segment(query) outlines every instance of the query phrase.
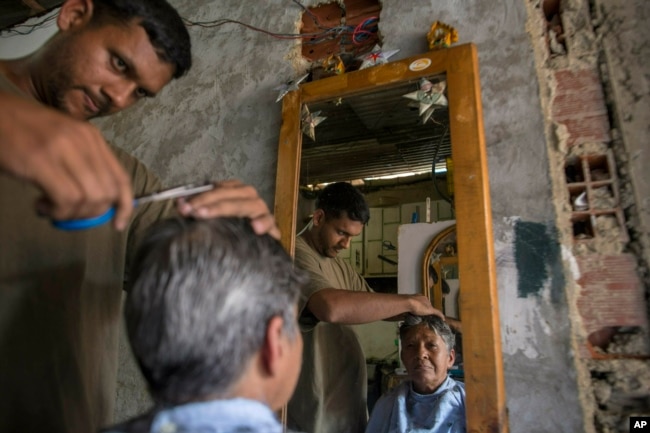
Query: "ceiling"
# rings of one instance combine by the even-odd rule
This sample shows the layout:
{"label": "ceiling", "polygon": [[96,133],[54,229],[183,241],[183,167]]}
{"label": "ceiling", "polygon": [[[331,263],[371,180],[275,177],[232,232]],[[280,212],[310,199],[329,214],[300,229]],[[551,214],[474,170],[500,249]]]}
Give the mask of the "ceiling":
{"label": "ceiling", "polygon": [[[409,173],[431,172],[434,159],[443,167],[445,160],[451,153],[448,113],[447,106],[437,106],[431,118],[423,125],[419,112],[419,104],[403,96],[419,89],[418,80],[366,93],[309,104],[311,114],[327,117],[315,129],[316,142],[303,133],[300,183],[303,185],[371,178]],[[429,79],[434,82],[439,80]]]}
{"label": "ceiling", "polygon": [[5,30],[30,18],[47,12],[63,3],[63,0],[2,0],[0,3],[0,30]]}

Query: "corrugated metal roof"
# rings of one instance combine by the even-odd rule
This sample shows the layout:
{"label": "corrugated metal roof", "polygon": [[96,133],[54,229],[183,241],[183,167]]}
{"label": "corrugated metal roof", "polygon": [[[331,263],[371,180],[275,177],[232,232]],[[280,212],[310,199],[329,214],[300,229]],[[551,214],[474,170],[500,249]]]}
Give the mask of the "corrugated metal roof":
{"label": "corrugated metal roof", "polygon": [[[435,159],[441,163],[451,153],[448,114],[447,106],[437,106],[431,118],[423,125],[419,110],[419,104],[404,97],[408,93],[418,90],[418,82],[416,80],[376,91],[309,104],[310,113],[320,112],[326,119],[315,128],[315,142],[304,133],[301,166],[301,185],[431,171]],[[437,77],[438,81],[445,77]]]}

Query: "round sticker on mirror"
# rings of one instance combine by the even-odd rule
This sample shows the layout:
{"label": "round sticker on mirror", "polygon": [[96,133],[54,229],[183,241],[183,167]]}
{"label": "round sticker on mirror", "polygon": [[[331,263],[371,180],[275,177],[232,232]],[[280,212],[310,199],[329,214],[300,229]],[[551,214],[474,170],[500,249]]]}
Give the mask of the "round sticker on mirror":
{"label": "round sticker on mirror", "polygon": [[409,65],[409,69],[414,72],[421,71],[427,68],[431,65],[431,60],[428,58],[422,58],[414,61]]}

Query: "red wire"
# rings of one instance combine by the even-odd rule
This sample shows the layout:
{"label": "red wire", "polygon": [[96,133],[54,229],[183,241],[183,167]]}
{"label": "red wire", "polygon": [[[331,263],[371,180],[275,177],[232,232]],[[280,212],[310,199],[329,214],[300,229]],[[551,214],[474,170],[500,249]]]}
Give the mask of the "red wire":
{"label": "red wire", "polygon": [[367,43],[368,39],[358,42],[356,37],[359,35],[365,35],[372,36],[374,32],[369,31],[363,29],[366,24],[370,21],[376,20],[378,23],[378,17],[373,16],[366,19],[356,26],[352,34],[352,40],[353,44],[357,45],[361,45]]}

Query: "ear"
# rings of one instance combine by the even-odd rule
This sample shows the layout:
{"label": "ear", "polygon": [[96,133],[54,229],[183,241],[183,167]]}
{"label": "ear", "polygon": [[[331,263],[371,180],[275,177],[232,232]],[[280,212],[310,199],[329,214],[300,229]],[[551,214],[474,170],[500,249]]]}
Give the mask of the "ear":
{"label": "ear", "polygon": [[316,209],[313,214],[312,221],[313,221],[313,225],[317,227],[323,223],[325,219],[325,212],[321,209]]}
{"label": "ear", "polygon": [[90,22],[93,12],[93,0],[67,0],[62,5],[57,18],[57,24],[60,30],[63,31],[69,30],[80,27]]}
{"label": "ear", "polygon": [[285,354],[283,344],[284,339],[283,332],[283,319],[279,316],[274,316],[269,322],[267,326],[265,339],[261,355],[262,365],[264,369],[264,373],[270,376],[275,376],[280,368],[281,362]]}
{"label": "ear", "polygon": [[448,369],[452,368],[454,364],[455,360],[455,349],[451,349],[449,352],[448,364],[447,365]]}

